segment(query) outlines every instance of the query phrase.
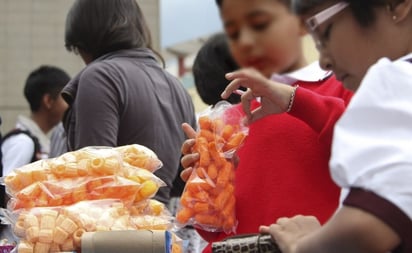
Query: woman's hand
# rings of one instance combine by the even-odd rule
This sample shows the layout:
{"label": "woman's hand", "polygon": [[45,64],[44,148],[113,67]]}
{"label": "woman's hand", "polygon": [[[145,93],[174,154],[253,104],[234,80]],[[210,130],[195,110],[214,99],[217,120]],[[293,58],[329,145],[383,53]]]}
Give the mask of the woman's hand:
{"label": "woman's hand", "polygon": [[305,216],[299,215],[292,218],[282,218],[278,219],[275,223],[269,226],[261,226],[259,229],[260,233],[271,234],[272,236],[283,253],[293,253],[297,252],[297,242],[304,237],[308,235],[321,228],[320,222],[313,216]]}
{"label": "woman's hand", "polygon": [[[255,69],[244,69],[226,74],[226,78],[232,81],[222,93],[222,98],[225,99],[229,97],[232,93],[237,92],[240,87],[244,87],[248,88],[247,91],[242,94],[241,99],[243,108],[247,116],[248,122],[246,123],[251,123],[270,114],[278,114],[286,111],[289,105],[292,93],[294,92],[294,87],[288,85],[275,82],[268,79]],[[251,111],[251,103],[256,97],[261,97],[261,106]]]}
{"label": "woman's hand", "polygon": [[298,253],[302,252],[309,253],[330,252],[339,253],[386,252],[392,252],[403,242],[400,234],[384,221],[377,216],[362,209],[343,205],[322,227],[315,217],[311,216],[296,216],[292,218],[279,218],[276,223],[269,226],[260,226],[260,233],[269,233],[276,242],[283,253]]}
{"label": "woman's hand", "polygon": [[182,180],[186,182],[191,174],[193,169],[193,165],[199,160],[199,154],[197,153],[192,153],[192,149],[195,144],[195,140],[196,132],[189,124],[183,122],[182,127],[182,128],[188,138],[182,145],[181,150],[182,154],[184,155],[181,159],[181,163],[184,169],[181,173],[180,175],[182,179]]}

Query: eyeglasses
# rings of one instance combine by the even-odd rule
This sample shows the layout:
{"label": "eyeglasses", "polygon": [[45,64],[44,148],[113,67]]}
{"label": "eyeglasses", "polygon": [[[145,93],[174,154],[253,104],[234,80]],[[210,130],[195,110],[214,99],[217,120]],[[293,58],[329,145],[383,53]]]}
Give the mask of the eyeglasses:
{"label": "eyeglasses", "polygon": [[316,45],[318,49],[324,48],[325,44],[317,33],[316,30],[320,25],[344,9],[350,4],[346,2],[339,2],[335,4],[311,17],[306,20],[306,24],[309,30],[309,31],[313,37]]}

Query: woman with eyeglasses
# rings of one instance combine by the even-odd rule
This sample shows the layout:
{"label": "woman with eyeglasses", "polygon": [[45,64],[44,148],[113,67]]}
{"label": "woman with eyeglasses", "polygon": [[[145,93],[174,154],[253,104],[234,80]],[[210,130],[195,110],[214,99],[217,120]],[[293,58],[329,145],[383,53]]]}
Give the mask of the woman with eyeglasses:
{"label": "woman with eyeglasses", "polygon": [[[340,207],[323,227],[314,217],[299,216],[278,219],[273,225],[260,227],[261,233],[270,233],[283,253],[360,252],[412,252],[412,109],[412,32],[412,0],[396,0],[392,1],[372,0],[329,1],[325,0],[295,0],[293,4],[294,9],[306,22],[316,42],[320,55],[320,62],[323,69],[332,70],[345,87],[356,92],[347,109],[335,126],[330,165],[331,174],[334,180],[342,189]],[[235,83],[224,92],[225,96],[238,87]],[[270,101],[270,92],[263,94]],[[260,87],[253,87],[251,92],[258,91]]]}

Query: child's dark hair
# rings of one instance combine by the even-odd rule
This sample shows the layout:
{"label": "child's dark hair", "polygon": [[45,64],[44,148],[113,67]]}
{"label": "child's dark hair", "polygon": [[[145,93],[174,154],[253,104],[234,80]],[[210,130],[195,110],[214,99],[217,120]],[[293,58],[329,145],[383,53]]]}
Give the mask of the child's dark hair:
{"label": "child's dark hair", "polygon": [[[361,26],[367,26],[375,21],[374,8],[381,6],[392,6],[388,0],[370,0],[366,1],[362,0],[345,0],[345,2],[348,2],[351,10],[355,18]],[[320,5],[328,2],[333,3],[337,1],[331,0],[292,0],[292,8],[294,12],[298,15],[305,15],[314,8]],[[392,3],[396,5],[396,0]]]}
{"label": "child's dark hair", "polygon": [[[135,0],[76,0],[69,12],[66,19],[65,40],[65,46],[70,51],[78,52],[80,50],[91,55],[95,59],[107,53],[124,49],[139,48],[147,48],[152,49],[151,35],[141,10]],[[158,55],[162,61],[164,60]]]}
{"label": "child's dark hair", "polygon": [[[284,4],[290,8],[291,5],[291,1],[293,0],[276,0],[279,1]],[[217,5],[218,5],[219,9],[222,5],[223,3],[223,0],[215,0]]]}
{"label": "child's dark hair", "polygon": [[[223,99],[219,96],[230,82],[224,77],[226,73],[234,71],[238,69],[238,67],[231,55],[227,42],[226,35],[221,33],[214,35],[208,39],[196,55],[192,69],[196,88],[199,95],[204,103],[212,105]],[[236,103],[240,102],[240,95],[233,94],[226,100],[232,103]]]}
{"label": "child's dark hair", "polygon": [[49,94],[53,99],[57,99],[60,93],[63,88],[70,80],[70,76],[66,72],[59,68],[52,66],[46,66],[44,65],[32,71],[29,75],[25,83],[24,92],[25,97],[29,104],[32,112],[38,111],[40,108],[42,99],[44,95]]}

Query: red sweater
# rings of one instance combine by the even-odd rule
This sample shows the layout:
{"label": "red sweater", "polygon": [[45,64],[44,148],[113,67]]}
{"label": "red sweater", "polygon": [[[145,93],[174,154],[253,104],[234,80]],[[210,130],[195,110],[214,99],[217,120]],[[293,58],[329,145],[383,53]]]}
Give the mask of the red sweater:
{"label": "red sweater", "polygon": [[[338,206],[340,190],[333,182],[330,176],[328,164],[330,156],[331,143],[334,124],[343,112],[353,93],[345,89],[333,76],[320,82],[296,82],[300,87],[297,91],[291,112],[265,117],[250,125],[249,134],[243,147],[237,152],[240,160],[236,172],[236,185],[235,189],[236,201],[236,214],[239,222],[236,234],[257,233],[259,225],[268,225],[274,223],[279,217],[290,217],[298,214],[315,216],[323,223],[330,217]],[[197,230],[207,242],[219,241],[228,236],[224,233],[213,233]],[[210,243],[204,252],[211,252]]]}

